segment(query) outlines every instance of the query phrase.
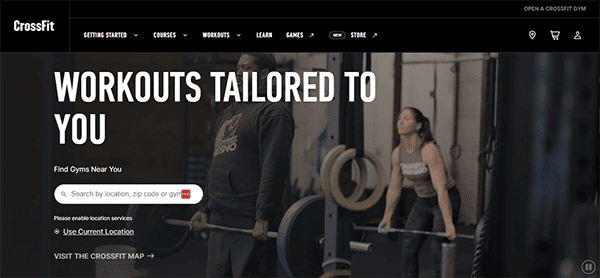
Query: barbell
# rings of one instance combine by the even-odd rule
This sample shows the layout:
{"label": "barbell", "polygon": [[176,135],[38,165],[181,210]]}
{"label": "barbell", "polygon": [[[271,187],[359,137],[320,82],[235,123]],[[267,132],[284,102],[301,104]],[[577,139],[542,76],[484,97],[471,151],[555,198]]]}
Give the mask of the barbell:
{"label": "barbell", "polygon": [[[441,237],[447,237],[447,233],[437,232],[433,232],[417,230],[402,229],[394,228],[391,228],[387,229],[388,233],[409,233],[418,234],[431,235]],[[355,230],[370,231],[378,232],[378,228],[376,227],[355,226],[354,227]],[[460,234],[456,234],[456,238],[460,238],[474,240],[476,236],[472,235]]]}
{"label": "barbell", "polygon": [[[317,277],[323,274],[322,264],[324,259],[323,245],[325,240],[324,233],[325,211],[325,198],[317,195],[305,197],[293,204],[287,211],[282,219],[277,232],[270,231],[266,234],[270,238],[277,239],[277,249],[278,257],[284,269],[288,275],[296,277]],[[191,210],[189,205],[131,205],[126,213],[134,219],[127,223],[127,228],[135,231],[134,235],[129,237],[132,243],[138,249],[159,256],[169,256],[179,251],[186,243],[190,233],[189,228],[191,222],[176,218],[191,218]],[[352,240],[349,244],[351,251],[370,254],[374,251],[372,244]],[[225,231],[238,232],[252,235],[253,230],[233,228],[210,224],[203,224],[203,228]],[[365,236],[355,233],[353,238]]]}
{"label": "barbell", "polygon": [[[201,225],[204,229],[225,231],[241,233],[246,234],[253,234],[253,229],[245,229],[235,228],[218,225],[211,224],[207,223],[201,223]],[[368,243],[354,241],[350,241],[350,249],[354,252],[364,253],[371,254],[373,251],[373,246]],[[190,227],[191,221],[164,218],[162,223],[175,226],[179,226]],[[278,237],[278,232],[268,231],[267,236],[268,238],[277,239]],[[317,241],[322,248],[324,241],[324,237],[319,237]]]}
{"label": "barbell", "polygon": [[[292,205],[285,214],[280,224],[277,232],[268,232],[267,237],[277,239],[277,251],[280,262],[288,275],[298,277],[317,277],[323,274],[322,264],[324,259],[323,253],[325,212],[325,198],[315,195],[303,198]],[[185,246],[188,238],[190,221],[180,220],[175,218],[191,218],[191,207],[186,205],[131,205],[128,210],[128,214],[133,220],[127,223],[128,229],[132,229],[136,232],[130,239],[135,247],[158,256],[167,256],[175,253]],[[355,241],[351,241],[349,245],[352,251],[363,253],[372,253],[374,250],[372,244]],[[233,228],[210,224],[204,224],[205,229],[212,229],[252,234],[253,230]],[[389,229],[388,232],[413,233],[445,237],[446,233],[439,233],[424,231],[401,229]],[[355,232],[353,238],[364,238],[365,234],[357,234],[356,231],[371,232],[377,232],[377,227],[367,227],[354,224],[353,228]],[[457,234],[457,238],[475,239],[475,236]]]}

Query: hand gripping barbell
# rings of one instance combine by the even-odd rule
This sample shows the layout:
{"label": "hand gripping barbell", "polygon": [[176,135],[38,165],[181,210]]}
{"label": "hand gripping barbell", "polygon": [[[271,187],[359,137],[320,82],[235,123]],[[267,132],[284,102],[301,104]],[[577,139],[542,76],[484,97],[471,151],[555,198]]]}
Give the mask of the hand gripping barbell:
{"label": "hand gripping barbell", "polygon": [[[457,267],[457,253],[456,242],[451,242],[447,243],[442,243],[441,266],[441,277],[444,278],[456,277]],[[388,228],[386,232],[399,233],[411,233],[416,234],[431,235],[441,237],[447,237],[447,233],[437,232],[431,232],[418,230],[398,229],[392,228]],[[353,225],[354,230],[371,231],[378,231],[378,227],[366,227]],[[476,237],[472,235],[456,234],[456,238],[460,238],[469,239],[473,240]]]}

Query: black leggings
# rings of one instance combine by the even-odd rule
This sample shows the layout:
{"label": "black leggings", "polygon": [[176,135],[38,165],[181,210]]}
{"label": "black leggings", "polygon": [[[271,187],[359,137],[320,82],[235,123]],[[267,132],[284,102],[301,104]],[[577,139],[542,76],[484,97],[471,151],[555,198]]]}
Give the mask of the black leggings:
{"label": "black leggings", "polygon": [[[439,205],[437,196],[429,198],[417,198],[408,218],[405,229],[438,232],[445,233],[445,226],[442,214]],[[418,277],[419,273],[419,263],[418,256],[421,249],[427,238],[427,235],[422,234],[404,233],[404,239],[401,259],[402,265],[402,272],[404,277]],[[441,251],[442,243],[449,241],[446,237],[433,236],[431,245],[435,266],[435,277],[441,277]],[[460,206],[460,195],[458,190],[455,186],[448,191],[452,209],[452,222],[456,225],[458,219]]]}

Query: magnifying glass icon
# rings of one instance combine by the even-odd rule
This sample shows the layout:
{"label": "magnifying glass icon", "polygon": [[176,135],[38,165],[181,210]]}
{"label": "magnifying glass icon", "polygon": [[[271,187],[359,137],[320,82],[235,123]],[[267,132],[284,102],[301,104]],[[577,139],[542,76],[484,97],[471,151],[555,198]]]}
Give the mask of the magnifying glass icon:
{"label": "magnifying glass icon", "polygon": [[61,194],[63,197],[67,197],[64,191],[62,191]]}

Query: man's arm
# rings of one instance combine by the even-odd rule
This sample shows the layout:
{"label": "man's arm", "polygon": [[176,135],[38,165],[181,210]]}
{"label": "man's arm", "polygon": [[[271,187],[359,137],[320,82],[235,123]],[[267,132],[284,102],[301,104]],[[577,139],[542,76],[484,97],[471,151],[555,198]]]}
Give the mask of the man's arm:
{"label": "man's arm", "polygon": [[256,220],[262,220],[271,221],[274,210],[281,203],[285,186],[285,182],[289,175],[292,143],[295,130],[295,124],[289,109],[281,105],[271,105],[265,112],[259,120],[258,134],[259,140],[259,151],[261,170],[261,176],[256,208]]}

